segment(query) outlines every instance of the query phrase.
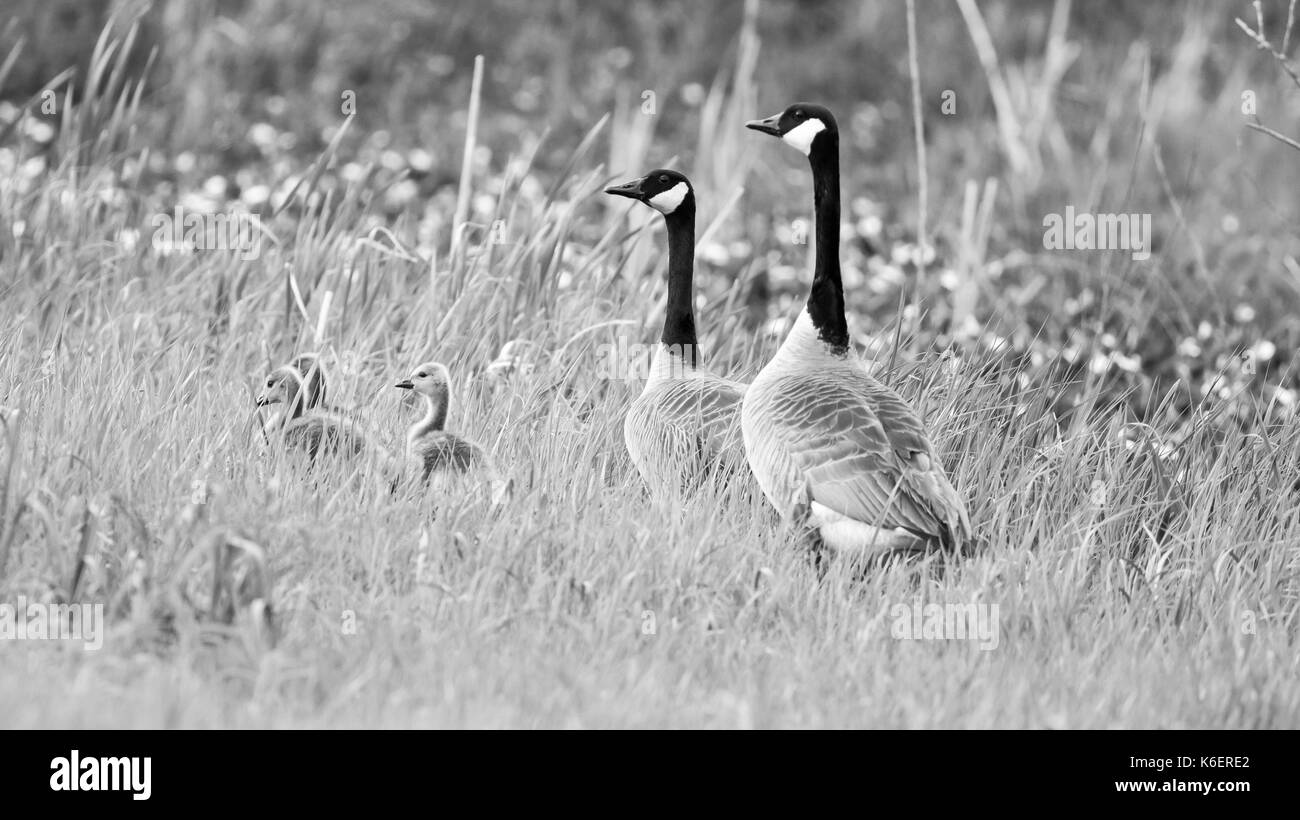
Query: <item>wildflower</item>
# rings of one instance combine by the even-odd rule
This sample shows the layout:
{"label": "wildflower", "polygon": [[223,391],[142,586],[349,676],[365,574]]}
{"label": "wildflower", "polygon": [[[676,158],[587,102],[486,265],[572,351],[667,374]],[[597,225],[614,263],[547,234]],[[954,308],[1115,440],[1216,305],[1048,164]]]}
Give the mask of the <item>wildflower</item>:
{"label": "wildflower", "polygon": [[1271,361],[1276,353],[1276,346],[1270,341],[1265,339],[1257,342],[1252,346],[1248,352],[1255,359],[1261,362]]}
{"label": "wildflower", "polygon": [[1192,337],[1186,337],[1179,342],[1177,349],[1179,355],[1184,358],[1194,359],[1200,357],[1202,353],[1202,348],[1196,339]]}

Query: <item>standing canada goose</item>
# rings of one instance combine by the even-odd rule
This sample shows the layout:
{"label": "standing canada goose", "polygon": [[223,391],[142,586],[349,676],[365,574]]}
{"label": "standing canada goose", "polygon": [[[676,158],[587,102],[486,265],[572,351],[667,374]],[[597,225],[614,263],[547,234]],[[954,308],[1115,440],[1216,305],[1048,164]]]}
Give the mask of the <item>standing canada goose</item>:
{"label": "standing canada goose", "polygon": [[809,158],[814,186],[816,252],[813,279],[806,305],[776,355],[761,371],[748,390],[742,407],[742,431],[749,464],[769,501],[784,519],[805,523],[819,534],[821,542],[834,550],[867,555],[900,550],[920,550],[936,543],[946,549],[962,549],[970,539],[970,522],[964,503],[952,486],[934,452],[921,419],[895,391],[872,378],[849,343],[838,254],[840,229],[839,148],[837,124],[829,110],[818,105],[797,102],[773,117],[747,123],[747,127],[782,139]]}
{"label": "standing canada goose", "polygon": [[407,461],[413,462],[422,482],[427,482],[434,473],[457,474],[481,471],[492,486],[494,501],[499,499],[503,487],[497,479],[491,461],[480,446],[444,429],[448,413],[450,400],[450,377],[448,369],[440,363],[428,362],[417,366],[408,378],[395,384],[397,388],[413,391],[423,397],[426,410],[424,416],[409,427],[407,435]]}
{"label": "standing canada goose", "polygon": [[[359,456],[373,449],[381,453],[365,433],[351,421],[321,408],[325,393],[325,381],[315,357],[310,354],[296,357],[293,363],[276,368],[268,376],[256,401],[258,408],[282,403],[283,408],[266,427],[267,435],[280,437],[287,447],[304,451],[314,460],[321,452]],[[300,364],[307,364],[314,375],[303,375]]]}
{"label": "standing canada goose", "polygon": [[658,169],[645,176],[606,190],[608,194],[636,199],[663,214],[668,234],[668,292],[661,340],[641,395],[633,402],[624,420],[625,445],[641,477],[652,488],[684,488],[698,481],[722,458],[725,469],[743,468],[738,431],[738,414],[745,386],[714,375],[701,365],[695,324],[693,278],[696,203],[692,185],[686,177],[677,171]]}

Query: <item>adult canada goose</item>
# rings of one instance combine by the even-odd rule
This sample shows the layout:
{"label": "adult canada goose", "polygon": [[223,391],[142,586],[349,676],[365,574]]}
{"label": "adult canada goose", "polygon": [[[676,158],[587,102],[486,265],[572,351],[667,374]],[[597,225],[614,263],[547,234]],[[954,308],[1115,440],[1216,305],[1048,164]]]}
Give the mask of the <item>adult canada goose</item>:
{"label": "adult canada goose", "polygon": [[722,459],[725,469],[744,468],[738,431],[738,413],[745,386],[713,374],[702,366],[695,325],[693,278],[696,202],[693,188],[687,177],[673,170],[656,169],[640,178],[605,190],[608,194],[632,198],[653,208],[665,216],[668,244],[668,290],[663,330],[643,392],[632,404],[623,422],[626,448],[643,480],[652,488],[684,488],[707,474]]}
{"label": "adult canada goose", "polygon": [[[354,422],[320,407],[325,395],[325,380],[315,356],[306,354],[295,358],[293,363],[276,368],[268,376],[256,401],[258,408],[279,404],[284,407],[266,426],[267,435],[280,438],[288,448],[304,451],[314,460],[321,452],[358,456],[372,449],[382,452]],[[298,365],[307,364],[314,375],[305,375]]]}
{"label": "adult canada goose", "polygon": [[802,522],[817,532],[822,543],[834,550],[866,555],[939,546],[961,550],[970,540],[970,522],[964,503],[952,486],[934,452],[921,419],[896,392],[871,377],[849,343],[838,254],[840,227],[839,150],[837,123],[829,110],[818,105],[797,102],[773,117],[747,123],[747,127],[782,139],[809,158],[814,186],[816,256],[814,274],[806,305],[776,355],[761,371],[747,391],[742,410],[742,430],[749,464],[769,501],[783,518]]}
{"label": "adult canada goose", "polygon": [[414,391],[424,399],[425,415],[409,427],[407,435],[407,460],[412,463],[422,482],[427,482],[435,474],[450,476],[478,473],[489,482],[493,503],[499,503],[510,486],[498,478],[491,460],[479,445],[444,429],[450,405],[450,377],[448,369],[440,363],[428,362],[417,366],[408,378],[396,383],[397,388]]}

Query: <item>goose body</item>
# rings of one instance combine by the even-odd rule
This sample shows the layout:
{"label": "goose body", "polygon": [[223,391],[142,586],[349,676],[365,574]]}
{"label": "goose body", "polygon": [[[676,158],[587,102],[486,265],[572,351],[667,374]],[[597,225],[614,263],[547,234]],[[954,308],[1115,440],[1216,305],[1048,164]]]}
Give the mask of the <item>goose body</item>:
{"label": "goose body", "polygon": [[672,351],[661,345],[655,356],[650,378],[639,396],[632,403],[624,419],[624,440],[631,460],[647,485],[660,487],[688,485],[702,478],[717,467],[726,472],[744,468],[739,422],[740,401],[744,394],[744,386],[685,363]]}
{"label": "goose body", "polygon": [[282,409],[272,417],[266,428],[268,435],[279,438],[286,448],[304,452],[313,460],[322,454],[360,457],[372,451],[384,455],[367,433],[354,421],[324,406],[326,391],[325,377],[315,356],[305,354],[297,357],[289,364],[277,368],[270,373],[256,402],[259,407],[281,405]]}
{"label": "goose body", "polygon": [[922,420],[898,393],[872,377],[849,343],[838,257],[839,207],[838,132],[832,114],[820,106],[798,103],[776,116],[748,124],[751,128],[779,137],[808,156],[813,170],[816,213],[816,264],[808,301],[777,353],[753,381],[744,398],[741,424],[747,458],[761,489],[781,517],[809,526],[830,549],[861,555],[932,548],[961,549],[970,540],[970,524],[965,505],[949,481],[933,449]]}
{"label": "goose body", "polygon": [[[258,408],[268,408],[269,416],[263,420],[263,429],[268,435],[277,434],[291,421],[316,408],[324,394],[323,377],[318,366],[312,368],[316,363],[313,357],[308,359],[309,354],[302,354],[288,364],[277,367],[267,374],[255,403]],[[308,380],[308,372],[313,373],[312,380]],[[302,364],[307,364],[309,368],[303,369]]]}
{"label": "goose body", "polygon": [[651,488],[686,488],[718,469],[724,474],[745,467],[739,432],[739,411],[745,385],[716,376],[701,364],[694,319],[693,290],[695,195],[689,180],[678,172],[660,169],[605,192],[638,200],[663,213],[667,227],[669,249],[667,306],[662,334],[643,392],[633,402],[624,419],[624,439],[629,455],[642,479]]}

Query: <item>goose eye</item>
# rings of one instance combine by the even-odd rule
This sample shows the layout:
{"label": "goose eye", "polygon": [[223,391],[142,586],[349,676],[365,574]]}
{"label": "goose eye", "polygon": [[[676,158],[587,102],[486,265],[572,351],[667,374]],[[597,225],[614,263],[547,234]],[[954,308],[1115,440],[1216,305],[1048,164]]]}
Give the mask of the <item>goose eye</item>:
{"label": "goose eye", "polygon": [[663,183],[667,183],[670,179],[665,175],[660,175],[659,180],[659,181]]}

